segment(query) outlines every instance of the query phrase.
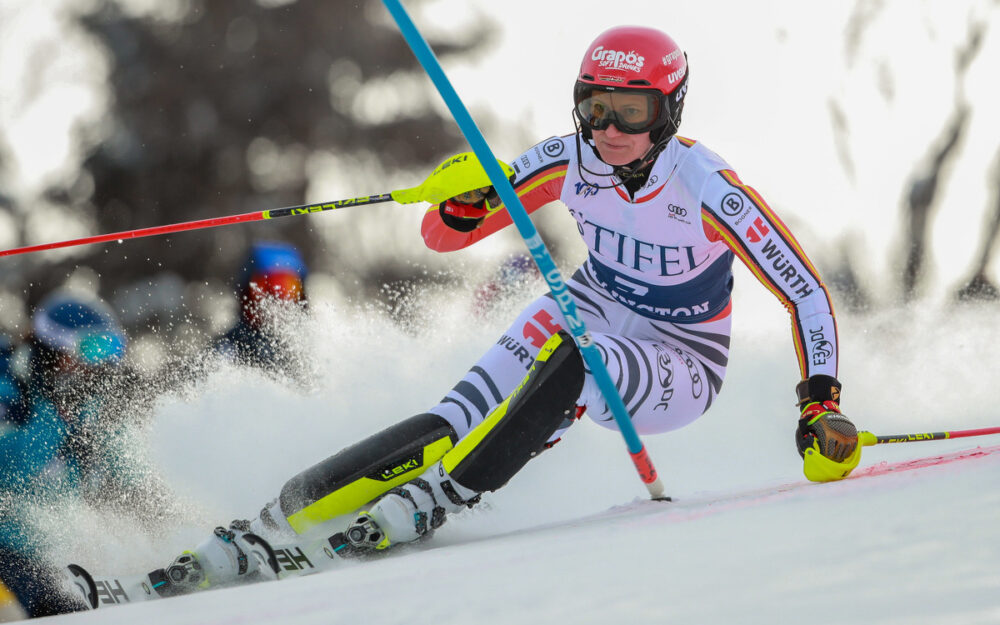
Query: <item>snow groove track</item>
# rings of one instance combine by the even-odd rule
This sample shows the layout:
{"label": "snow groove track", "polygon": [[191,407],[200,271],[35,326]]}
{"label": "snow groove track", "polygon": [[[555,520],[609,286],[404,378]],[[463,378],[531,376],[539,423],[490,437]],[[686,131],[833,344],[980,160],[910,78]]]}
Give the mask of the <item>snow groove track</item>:
{"label": "snow groove track", "polygon": [[754,489],[723,493],[676,497],[673,502],[660,502],[642,499],[573,521],[541,525],[536,528],[509,533],[513,535],[534,531],[542,531],[570,526],[579,526],[616,520],[631,522],[650,517],[657,523],[675,523],[691,521],[732,510],[759,505],[793,497],[799,494],[817,497],[836,491],[850,490],[863,478],[882,476],[969,460],[976,460],[1000,454],[1000,445],[996,445],[894,462],[884,461],[874,465],[857,469],[846,480],[824,484],[815,484],[805,480]]}
{"label": "snow groove track", "polygon": [[897,462],[882,462],[873,466],[856,470],[849,479],[856,479],[861,477],[879,475],[911,470],[950,463],[963,460],[986,457],[1000,452],[1000,445],[988,447],[978,447],[973,449]]}

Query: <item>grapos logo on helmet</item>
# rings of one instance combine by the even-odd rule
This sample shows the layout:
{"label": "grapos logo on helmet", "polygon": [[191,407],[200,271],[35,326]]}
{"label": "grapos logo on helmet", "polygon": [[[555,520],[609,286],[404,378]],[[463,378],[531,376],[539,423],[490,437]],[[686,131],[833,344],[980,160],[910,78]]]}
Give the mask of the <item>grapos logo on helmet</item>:
{"label": "grapos logo on helmet", "polygon": [[[643,26],[617,26],[601,33],[587,46],[573,90],[574,116],[579,126],[576,142],[593,140],[592,132],[605,130],[611,123],[626,134],[647,134],[652,144],[648,151],[630,164],[618,166],[623,173],[651,163],[679,128],[689,73],[683,49],[667,34],[656,29]],[[646,115],[632,121],[623,119],[613,102],[609,113],[607,103],[621,93],[639,95],[647,101]],[[577,162],[578,171],[583,172],[583,165]]]}
{"label": "grapos logo on helmet", "polygon": [[605,50],[603,46],[598,46],[592,51],[591,59],[599,62],[598,66],[604,68],[628,70],[637,72],[641,71],[645,60],[643,56],[639,56],[633,51],[626,52],[609,49]]}

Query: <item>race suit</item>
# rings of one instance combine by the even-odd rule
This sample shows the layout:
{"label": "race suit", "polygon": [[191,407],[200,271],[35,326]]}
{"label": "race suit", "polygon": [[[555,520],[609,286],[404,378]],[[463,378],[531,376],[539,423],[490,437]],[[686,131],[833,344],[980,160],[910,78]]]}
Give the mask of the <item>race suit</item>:
{"label": "race suit", "polygon": [[[607,188],[612,171],[583,139],[572,135],[544,140],[513,161],[515,190],[529,213],[550,202],[561,200],[573,217],[590,254],[566,283],[639,433],[658,433],[680,428],[706,412],[721,389],[726,370],[730,340],[734,256],[739,257],[761,283],[779,299],[791,315],[794,346],[802,378],[817,374],[836,376],[838,351],[836,326],[829,295],[817,272],[785,225],[754,189],[744,184],[726,162],[696,141],[674,136],[653,164],[644,186],[632,196],[620,185]],[[504,334],[431,412],[448,420],[461,438],[479,423],[520,382],[545,340],[562,327],[562,315],[550,294],[532,302]],[[489,213],[479,228],[462,233],[445,225],[436,206],[426,212],[421,234],[429,248],[443,252],[464,248],[512,224],[503,205]],[[617,427],[596,384],[588,372],[578,405],[586,406],[589,417],[607,428]],[[557,439],[570,421],[552,437]]]}

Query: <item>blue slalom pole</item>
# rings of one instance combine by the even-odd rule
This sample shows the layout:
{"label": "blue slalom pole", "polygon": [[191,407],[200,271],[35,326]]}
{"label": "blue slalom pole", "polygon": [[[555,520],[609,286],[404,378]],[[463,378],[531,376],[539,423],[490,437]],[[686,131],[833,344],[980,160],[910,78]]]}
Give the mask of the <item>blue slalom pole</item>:
{"label": "blue slalom pole", "polygon": [[605,365],[601,356],[577,311],[575,302],[570,294],[560,273],[520,200],[478,127],[447,77],[435,55],[398,0],[383,0],[409,46],[439,92],[457,123],[489,177],[546,282],[563,315],[564,319],[616,421],[639,475],[653,499],[665,499],[664,489],[646,449],[632,423],[626,407]]}

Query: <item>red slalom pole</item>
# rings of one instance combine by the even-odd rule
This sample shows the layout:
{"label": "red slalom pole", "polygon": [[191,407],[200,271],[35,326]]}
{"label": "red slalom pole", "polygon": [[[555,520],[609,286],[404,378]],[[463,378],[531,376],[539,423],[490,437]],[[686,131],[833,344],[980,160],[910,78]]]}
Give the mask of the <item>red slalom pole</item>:
{"label": "red slalom pole", "polygon": [[897,443],[937,440],[1000,434],[1000,427],[989,427],[976,429],[922,433],[890,435],[875,435],[866,431],[859,432],[859,441],[865,446],[870,446],[878,444]]}
{"label": "red slalom pole", "polygon": [[383,194],[335,201],[280,208],[229,216],[212,218],[92,236],[58,242],[28,246],[0,251],[0,257],[16,255],[75,246],[146,237],[184,231],[209,228],[233,224],[273,219],[283,217],[310,214],[344,207],[394,201],[393,193]]}

